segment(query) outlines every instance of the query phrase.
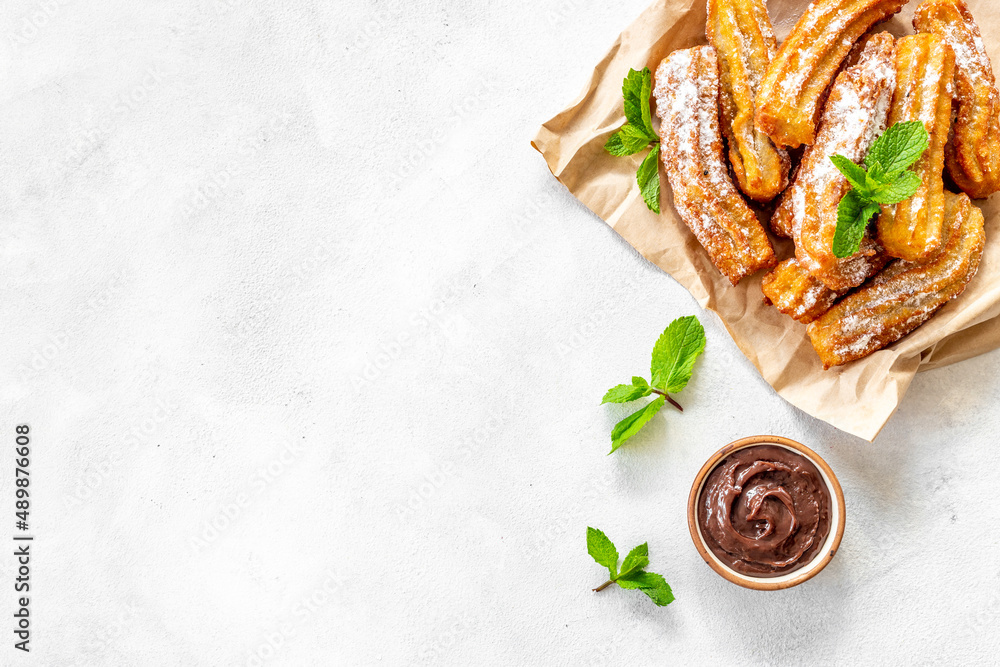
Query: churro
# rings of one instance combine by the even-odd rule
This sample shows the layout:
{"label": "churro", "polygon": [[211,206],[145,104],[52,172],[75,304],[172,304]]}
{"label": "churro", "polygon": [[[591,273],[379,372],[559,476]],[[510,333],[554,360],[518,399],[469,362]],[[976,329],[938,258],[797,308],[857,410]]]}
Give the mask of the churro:
{"label": "churro", "polygon": [[735,285],[744,277],[760,269],[774,266],[776,260],[772,246],[762,226],[730,179],[722,151],[719,117],[719,71],[715,49],[710,45],[672,52],[656,69],[653,94],[660,123],[661,158],[673,191],[674,203],[679,214],[705,249],[714,265]]}
{"label": "churro", "polygon": [[947,223],[942,244],[935,256],[922,264],[900,260],[891,264],[867,284],[843,299],[807,327],[807,333],[825,368],[840,365],[866,356],[898,340],[922,324],[949,300],[961,294],[978,270],[985,241],[983,214],[965,194],[957,195],[949,192],[945,194]]}
{"label": "churro", "polygon": [[756,125],[780,147],[794,147],[813,143],[824,95],[854,43],[875,24],[892,16],[902,8],[907,0],[814,0],[802,15],[768,67],[757,98]]}
{"label": "churro", "polygon": [[876,261],[881,249],[868,238],[856,255],[840,259],[833,254],[833,242],[837,225],[837,210],[841,199],[851,186],[829,158],[838,153],[856,162],[861,160],[877,137],[886,128],[888,109],[895,85],[894,38],[885,32],[869,38],[856,65],[846,69],[837,76],[824,109],[815,143],[806,149],[793,184],[786,192],[771,221],[772,229],[788,231],[795,242],[795,254],[801,266],[833,291],[841,291],[860,285],[871,273],[872,261]]}
{"label": "churro", "polygon": [[918,32],[936,34],[952,47],[955,55],[955,104],[957,112],[952,135],[945,152],[946,164],[950,175],[957,185],[972,198],[984,198],[1000,189],[1000,98],[990,60],[983,43],[980,31],[963,0],[929,0],[917,8],[913,20],[913,26]]}
{"label": "churro", "polygon": [[889,126],[901,122],[919,120],[923,122],[929,135],[929,147],[915,164],[913,170],[922,181],[914,196],[897,204],[883,206],[877,222],[878,237],[889,255],[910,261],[922,261],[933,255],[941,244],[944,221],[944,193],[943,172],[945,147],[950,129],[955,56],[952,48],[935,34],[921,34],[901,38],[896,44],[896,87],[889,113]]}
{"label": "churro", "polygon": [[754,123],[756,93],[768,65],[777,52],[777,45],[764,0],[708,0],[707,39],[716,49],[719,64],[721,93],[720,98],[722,131],[727,140],[729,157],[738,186],[749,198],[762,202],[770,201],[787,187],[790,160],[787,152],[774,146],[769,137],[755,128]]}

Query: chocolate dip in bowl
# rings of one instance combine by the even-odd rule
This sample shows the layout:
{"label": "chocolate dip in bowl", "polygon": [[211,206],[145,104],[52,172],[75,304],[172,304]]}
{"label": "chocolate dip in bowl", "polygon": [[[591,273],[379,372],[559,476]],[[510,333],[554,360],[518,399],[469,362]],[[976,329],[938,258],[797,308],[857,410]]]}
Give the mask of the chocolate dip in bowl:
{"label": "chocolate dip in bowl", "polygon": [[693,483],[688,504],[688,524],[695,546],[711,568],[729,581],[745,587],[760,590],[777,590],[794,586],[815,576],[832,558],[840,544],[845,524],[845,505],[842,490],[832,470],[815,452],[797,442],[778,436],[765,435],[742,438],[720,449],[702,467]]}

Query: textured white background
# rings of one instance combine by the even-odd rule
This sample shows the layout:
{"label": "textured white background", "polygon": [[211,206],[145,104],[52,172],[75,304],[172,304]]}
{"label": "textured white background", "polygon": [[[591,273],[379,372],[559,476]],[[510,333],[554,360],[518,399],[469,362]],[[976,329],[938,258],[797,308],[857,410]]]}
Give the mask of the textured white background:
{"label": "textured white background", "polygon": [[[575,97],[594,63],[646,2],[350,2],[11,0],[0,6],[0,173],[3,421],[0,445],[0,539],[11,540],[14,423],[33,426],[33,650],[29,657],[12,649],[12,545],[0,562],[2,665],[490,665],[986,663],[997,658],[1000,609],[999,450],[996,445],[1000,353],[918,376],[900,410],[874,445],[851,438],[796,411],[771,391],[706,313],[707,350],[683,395],[684,415],[665,410],[621,452],[607,458],[610,428],[625,410],[598,405],[607,387],[647,371],[652,343],[671,318],[700,311],[692,299],[568,195],[528,144],[537,126]],[[693,475],[712,451],[735,438],[765,432],[781,433],[817,448],[841,478],[849,508],[842,550],[821,576],[791,591],[764,594],[740,589],[719,578],[698,557],[685,528],[684,505]],[[623,551],[648,539],[652,566],[672,583],[678,602],[659,609],[635,591],[589,591],[606,578],[584,550],[587,524],[603,528]]]}

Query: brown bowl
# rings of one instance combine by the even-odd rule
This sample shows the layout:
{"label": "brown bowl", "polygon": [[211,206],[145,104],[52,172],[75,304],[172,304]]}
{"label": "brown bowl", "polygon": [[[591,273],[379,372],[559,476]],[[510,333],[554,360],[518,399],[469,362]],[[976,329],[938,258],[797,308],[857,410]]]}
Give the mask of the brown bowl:
{"label": "brown bowl", "polygon": [[[692,485],[688,503],[688,524],[692,539],[698,552],[713,570],[732,583],[756,590],[778,590],[793,587],[813,577],[831,561],[840,545],[845,527],[846,510],[843,492],[837,479],[829,465],[813,451],[800,443],[780,436],[761,435],[743,438],[726,445],[711,456],[698,473]],[[697,503],[707,476],[728,455],[738,450],[761,444],[777,445],[793,451],[807,458],[818,468],[832,498],[830,531],[822,548],[806,566],[776,577],[758,577],[745,575],[734,570],[718,559],[704,541],[697,519]]]}

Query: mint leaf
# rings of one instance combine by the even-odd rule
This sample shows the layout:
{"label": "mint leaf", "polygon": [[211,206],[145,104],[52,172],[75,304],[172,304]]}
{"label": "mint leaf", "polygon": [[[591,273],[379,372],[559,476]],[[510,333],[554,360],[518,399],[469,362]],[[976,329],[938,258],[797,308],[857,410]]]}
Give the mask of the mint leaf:
{"label": "mint leaf", "polygon": [[868,177],[866,180],[866,185],[872,186],[873,185],[883,184],[887,182],[886,175],[884,169],[880,163],[876,161],[868,170]]}
{"label": "mint leaf", "polygon": [[618,583],[621,588],[642,590],[656,605],[666,606],[675,600],[670,587],[661,575],[645,571],[641,568],[648,566],[648,544],[644,543],[631,550],[623,562],[621,572],[616,575],[616,567],[618,555],[614,546],[603,532],[594,528],[588,527],[587,532],[588,553],[601,565],[607,567],[611,576],[609,581],[594,589],[595,593],[603,590],[614,583]]}
{"label": "mint leaf", "polygon": [[877,189],[871,196],[871,200],[877,203],[889,205],[898,203],[910,198],[914,195],[921,185],[922,181],[919,175],[912,171],[904,171],[898,176],[896,180]]}
{"label": "mint leaf", "polygon": [[929,135],[922,121],[916,120],[896,123],[876,139],[865,158],[865,163],[870,170],[876,162],[880,164],[886,176],[890,181],[895,179],[901,172],[916,162],[929,146]]}
{"label": "mint leaf", "polygon": [[616,575],[616,570],[618,558],[618,554],[614,545],[606,535],[601,531],[591,527],[587,527],[587,542],[588,554],[599,564],[607,567],[613,580]]}
{"label": "mint leaf", "polygon": [[648,557],[648,543],[643,543],[630,551],[623,562],[621,571],[618,577],[627,576],[647,566],[649,562]]}
{"label": "mint leaf", "polygon": [[681,392],[691,378],[695,361],[704,350],[706,339],[703,327],[695,316],[686,316],[672,321],[658,339],[653,349],[651,366],[652,386],[670,393]]}
{"label": "mint leaf", "polygon": [[633,401],[651,394],[652,390],[647,386],[640,386],[624,384],[620,384],[607,391],[601,403],[623,403]]}
{"label": "mint leaf", "polygon": [[642,123],[651,141],[658,141],[659,138],[652,125],[650,99],[652,86],[651,83],[651,74],[648,68],[642,69],[643,81],[640,96]]}
{"label": "mint leaf", "polygon": [[612,441],[612,448],[609,454],[613,453],[627,440],[638,432],[659,410],[665,403],[665,397],[659,396],[643,408],[621,420],[614,428],[611,435]]}
{"label": "mint leaf", "polygon": [[637,181],[643,198],[648,208],[655,213],[660,214],[659,196],[660,192],[659,167],[659,144],[656,144],[642,162],[637,172]]}
{"label": "mint leaf", "polygon": [[647,143],[658,139],[652,127],[650,106],[649,101],[651,93],[651,72],[647,67],[639,71],[631,69],[623,81],[622,89],[625,115],[628,123],[641,130],[647,138]]}
{"label": "mint leaf", "polygon": [[838,206],[838,212],[837,225],[833,241],[833,251],[835,256],[839,258],[849,257],[858,252],[869,221],[880,209],[878,204],[867,201],[853,189],[844,195]]}
{"label": "mint leaf", "polygon": [[621,576],[615,581],[621,588],[642,590],[657,606],[666,606],[675,600],[670,587],[661,575],[641,570],[625,576]]}
{"label": "mint leaf", "polygon": [[838,154],[830,158],[853,187],[842,198],[838,206],[837,221],[832,250],[837,258],[849,257],[857,253],[869,222],[880,209],[880,205],[892,205],[912,197],[920,186],[922,178],[914,172],[906,171],[909,166],[916,162],[929,146],[929,135],[921,121],[909,121],[894,124],[875,140],[865,157],[866,170]]}
{"label": "mint leaf", "polygon": [[645,133],[641,128],[631,124],[627,124],[614,134],[610,136],[604,147],[607,152],[613,155],[620,157],[630,155],[637,153],[643,149],[648,145],[649,140]]}
{"label": "mint leaf", "polygon": [[652,125],[650,104],[651,86],[651,71],[647,68],[638,71],[631,68],[622,83],[623,104],[627,123],[608,138],[604,148],[610,154],[621,157],[636,154],[652,142],[654,147],[641,163],[636,175],[641,194],[648,208],[655,213],[660,214],[659,194],[660,190],[658,157],[659,153],[659,139]]}
{"label": "mint leaf", "polygon": [[[612,453],[644,426],[668,400],[678,411],[683,411],[683,407],[666,392],[680,392],[691,378],[695,361],[703,351],[706,343],[704,329],[694,316],[676,318],[663,332],[654,346],[651,365],[653,382],[648,382],[640,376],[633,376],[631,385],[621,384],[614,387],[605,394],[602,403],[624,403],[654,394],[660,394],[644,407],[618,422],[612,430]],[[651,154],[657,152],[655,147]]]}
{"label": "mint leaf", "polygon": [[866,190],[868,186],[867,182],[868,178],[868,173],[861,167],[842,155],[836,154],[829,158],[854,189]]}

